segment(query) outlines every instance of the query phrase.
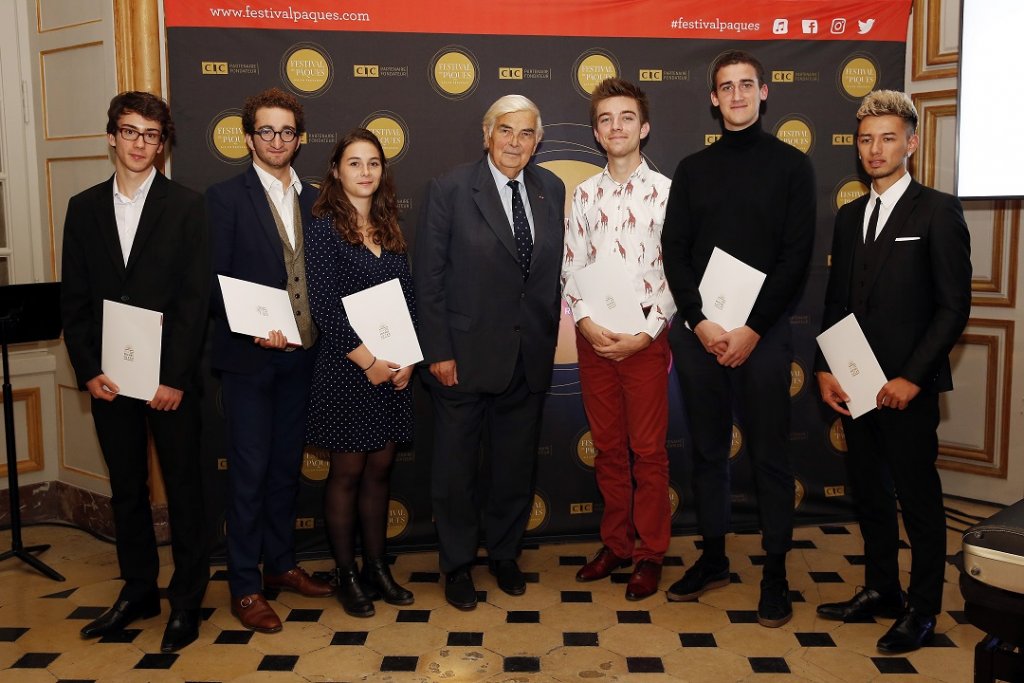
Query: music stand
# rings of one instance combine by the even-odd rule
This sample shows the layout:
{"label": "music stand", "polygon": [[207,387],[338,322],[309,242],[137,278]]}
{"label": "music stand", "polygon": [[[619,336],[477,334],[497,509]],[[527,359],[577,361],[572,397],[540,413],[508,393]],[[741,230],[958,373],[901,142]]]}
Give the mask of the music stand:
{"label": "music stand", "polygon": [[7,471],[12,543],[11,549],[0,554],[0,562],[12,557],[18,558],[51,579],[64,582],[66,578],[30,553],[47,551],[49,544],[23,547],[21,533],[20,497],[18,478],[12,388],[10,382],[8,344],[58,339],[62,328],[60,310],[60,282],[46,283],[0,286],[0,343],[2,350],[4,420],[6,436]]}

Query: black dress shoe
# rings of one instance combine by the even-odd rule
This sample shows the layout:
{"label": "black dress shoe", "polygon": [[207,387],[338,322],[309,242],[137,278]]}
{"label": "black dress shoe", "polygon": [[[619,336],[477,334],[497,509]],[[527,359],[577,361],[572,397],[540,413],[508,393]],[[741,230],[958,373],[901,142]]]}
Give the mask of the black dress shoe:
{"label": "black dress shoe", "polygon": [[490,573],[496,577],[498,586],[502,591],[510,595],[517,596],[524,594],[526,590],[526,583],[525,576],[519,568],[517,562],[513,559],[506,559],[502,560],[490,560],[489,565]]}
{"label": "black dress shoe", "polygon": [[708,561],[704,554],[696,562],[684,575],[681,579],[672,584],[666,592],[666,596],[669,601],[695,601],[705,592],[712,589],[728,585],[731,581],[729,569],[729,563],[727,558],[716,561]]}
{"label": "black dress shoe", "polygon": [[929,643],[934,637],[935,617],[918,611],[911,607],[905,611],[903,615],[899,617],[877,643],[878,651],[885,654],[899,654],[914,651]]}
{"label": "black dress shoe", "polygon": [[134,621],[140,618],[147,618],[156,616],[160,614],[159,594],[155,591],[146,597],[138,600],[118,600],[113,607],[81,629],[81,633],[84,638],[95,638],[104,636],[108,634],[121,631]]}
{"label": "black dress shoe", "polygon": [[863,588],[849,600],[844,602],[826,603],[819,605],[817,609],[818,616],[826,619],[844,621],[861,621],[875,617],[895,618],[901,616],[904,610],[905,595],[900,589],[895,595],[891,594],[884,595],[871,588]]}
{"label": "black dress shoe", "polygon": [[201,611],[197,609],[172,609],[171,614],[163,635],[160,648],[163,653],[170,653],[178,651],[196,640],[198,636],[201,619]]}
{"label": "black dress shoe", "polygon": [[389,604],[403,606],[413,604],[414,600],[414,594],[398,584],[392,577],[389,566],[386,560],[382,558],[365,558],[360,577],[365,592],[371,600],[377,600],[383,598],[385,602]]}
{"label": "black dress shoe", "polygon": [[469,566],[467,565],[448,573],[446,577],[445,590],[445,597],[448,603],[460,610],[471,610],[476,608],[477,604],[476,590],[474,585]]}

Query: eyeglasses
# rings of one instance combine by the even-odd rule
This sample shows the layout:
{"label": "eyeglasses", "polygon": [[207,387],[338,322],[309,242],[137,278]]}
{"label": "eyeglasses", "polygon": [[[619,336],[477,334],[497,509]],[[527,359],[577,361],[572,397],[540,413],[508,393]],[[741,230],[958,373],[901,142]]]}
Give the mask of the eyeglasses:
{"label": "eyeglasses", "polygon": [[144,131],[140,131],[134,128],[126,126],[123,126],[118,129],[121,138],[126,141],[133,142],[141,135],[145,143],[151,145],[158,145],[162,140],[163,135],[161,131],[150,129]]}
{"label": "eyeglasses", "polygon": [[286,127],[279,131],[275,131],[272,127],[266,126],[255,131],[256,135],[266,142],[272,142],[276,136],[280,136],[282,142],[286,143],[290,143],[296,138],[297,134],[296,130]]}

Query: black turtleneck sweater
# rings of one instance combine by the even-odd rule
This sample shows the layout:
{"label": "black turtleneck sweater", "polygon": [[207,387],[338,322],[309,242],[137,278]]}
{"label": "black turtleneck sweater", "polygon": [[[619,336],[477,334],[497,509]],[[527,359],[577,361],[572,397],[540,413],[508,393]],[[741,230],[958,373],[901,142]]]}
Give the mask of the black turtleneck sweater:
{"label": "black turtleneck sweater", "polygon": [[705,319],[698,287],[715,246],[768,275],[746,324],[762,336],[791,306],[805,278],[813,244],[816,210],[816,191],[812,164],[802,152],[763,131],[759,121],[740,131],[725,130],[721,138],[708,147],[683,159],[675,170],[666,211],[662,239],[666,277],[681,316],[692,328]]}

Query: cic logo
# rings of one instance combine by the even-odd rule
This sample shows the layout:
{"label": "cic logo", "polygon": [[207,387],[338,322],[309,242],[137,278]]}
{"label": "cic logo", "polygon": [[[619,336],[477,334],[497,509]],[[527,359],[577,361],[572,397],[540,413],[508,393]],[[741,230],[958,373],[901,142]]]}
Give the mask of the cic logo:
{"label": "cic logo", "polygon": [[499,67],[498,72],[499,80],[522,80],[524,77],[522,67]]}
{"label": "cic logo", "polygon": [[201,64],[201,73],[204,75],[228,75],[228,62],[221,62],[203,61]]}
{"label": "cic logo", "polygon": [[795,78],[795,72],[791,70],[777,70],[771,72],[771,83],[793,83]]}
{"label": "cic logo", "polygon": [[379,78],[379,65],[353,65],[353,75],[357,78]]}
{"label": "cic logo", "polygon": [[663,79],[663,69],[641,69],[639,72],[639,80],[642,82],[661,82]]}

